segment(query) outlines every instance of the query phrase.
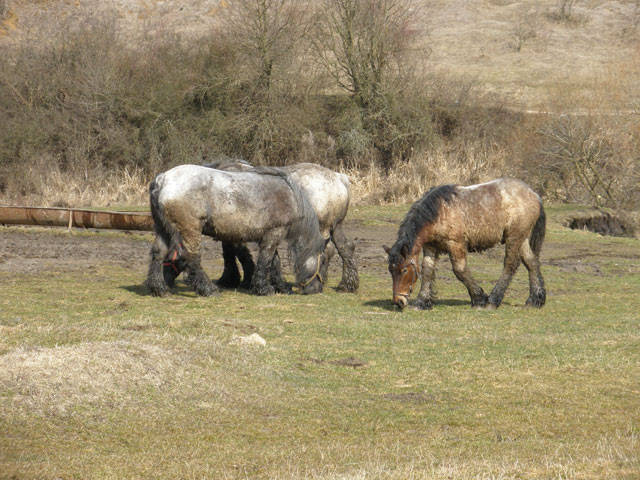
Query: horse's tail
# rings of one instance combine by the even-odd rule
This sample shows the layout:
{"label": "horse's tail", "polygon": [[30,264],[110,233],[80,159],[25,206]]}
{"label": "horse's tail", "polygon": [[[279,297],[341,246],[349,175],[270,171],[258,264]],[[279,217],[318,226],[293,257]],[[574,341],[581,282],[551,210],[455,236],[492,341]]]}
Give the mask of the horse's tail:
{"label": "horse's tail", "polygon": [[159,175],[150,184],[149,189],[151,214],[154,221],[154,227],[156,234],[160,236],[168,247],[169,251],[176,250],[179,254],[182,248],[182,238],[180,233],[168,219],[163,205],[159,201],[159,197],[162,187]]}
{"label": "horse's tail", "polygon": [[539,256],[541,250],[545,235],[546,231],[546,217],[544,209],[541,200],[540,202],[540,211],[539,216],[535,224],[529,239],[530,246],[535,255]]}

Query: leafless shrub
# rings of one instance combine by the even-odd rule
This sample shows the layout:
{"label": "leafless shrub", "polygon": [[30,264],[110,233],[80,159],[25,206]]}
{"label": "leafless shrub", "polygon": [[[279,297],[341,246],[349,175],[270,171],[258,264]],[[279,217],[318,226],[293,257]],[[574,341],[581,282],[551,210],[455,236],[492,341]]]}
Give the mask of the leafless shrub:
{"label": "leafless shrub", "polygon": [[627,124],[622,118],[607,119],[587,116],[565,115],[551,120],[538,130],[540,141],[537,158],[533,162],[532,168],[540,170],[538,176],[542,175],[547,189],[561,189],[569,200],[590,203],[599,207],[627,208],[635,206],[640,196],[640,170],[637,149],[640,139],[634,132],[638,128]]}
{"label": "leafless shrub", "polygon": [[640,36],[640,0],[635,0],[634,4],[631,10],[630,14],[624,23],[624,25],[621,31],[621,37],[626,40],[636,41]]}
{"label": "leafless shrub", "polygon": [[538,36],[539,24],[538,20],[539,18],[537,12],[522,12],[517,18],[512,28],[510,46],[515,52],[520,52],[524,44]]}
{"label": "leafless shrub", "polygon": [[574,7],[578,0],[558,0],[554,9],[549,12],[547,16],[551,20],[558,22],[575,25],[586,21],[586,17],[576,14],[574,11]]}

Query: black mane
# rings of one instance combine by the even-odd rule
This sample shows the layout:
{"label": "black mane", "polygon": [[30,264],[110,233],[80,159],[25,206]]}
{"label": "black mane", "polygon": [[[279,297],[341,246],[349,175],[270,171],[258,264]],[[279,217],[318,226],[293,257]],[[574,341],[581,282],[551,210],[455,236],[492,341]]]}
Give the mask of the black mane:
{"label": "black mane", "polygon": [[399,227],[397,240],[393,246],[389,255],[390,263],[397,263],[397,258],[400,254],[405,246],[410,252],[418,234],[425,224],[432,223],[439,217],[440,206],[443,202],[448,203],[456,194],[456,185],[441,185],[430,189],[423,197],[412,205]]}

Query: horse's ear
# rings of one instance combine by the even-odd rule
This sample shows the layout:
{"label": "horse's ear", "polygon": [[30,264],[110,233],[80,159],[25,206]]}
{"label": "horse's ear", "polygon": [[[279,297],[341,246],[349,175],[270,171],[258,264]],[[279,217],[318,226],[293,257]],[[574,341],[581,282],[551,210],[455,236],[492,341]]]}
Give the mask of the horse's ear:
{"label": "horse's ear", "polygon": [[390,248],[388,246],[384,245],[383,246],[384,251],[387,253],[388,256],[390,253]]}
{"label": "horse's ear", "polygon": [[401,255],[405,258],[407,258],[408,257],[410,252],[408,247],[407,245],[403,245],[401,249]]}

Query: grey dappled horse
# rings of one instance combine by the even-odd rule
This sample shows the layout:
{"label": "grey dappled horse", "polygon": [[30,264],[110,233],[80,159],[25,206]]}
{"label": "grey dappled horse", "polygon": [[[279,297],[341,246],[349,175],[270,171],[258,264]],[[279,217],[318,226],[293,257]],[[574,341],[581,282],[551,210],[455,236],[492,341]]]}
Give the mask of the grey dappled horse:
{"label": "grey dappled horse", "polygon": [[199,295],[207,296],[215,293],[217,289],[202,269],[200,258],[201,235],[205,234],[217,240],[232,244],[254,241],[258,243],[259,251],[256,267],[251,284],[252,293],[267,295],[288,288],[270,279],[270,270],[278,244],[286,239],[293,258],[296,281],[302,288],[302,293],[317,293],[323,289],[319,273],[324,262],[324,241],[319,230],[317,216],[305,194],[286,172],[273,168],[262,168],[244,172],[223,171],[196,165],[181,165],[158,175],[150,184],[150,200],[156,235],[152,248],[147,284],[153,295],[164,295],[183,269],[188,272],[188,282]]}
{"label": "grey dappled horse", "polygon": [[[336,250],[342,259],[343,264],[342,277],[337,289],[354,293],[359,287],[359,278],[355,258],[355,244],[346,237],[343,228],[343,223],[348,210],[350,199],[350,184],[347,176],[316,164],[308,163],[280,167],[298,184],[306,194],[318,218],[320,231],[326,242],[326,261],[323,265],[320,274],[322,281],[326,283],[329,263]],[[217,284],[225,287],[232,288],[249,285],[255,267],[246,245],[223,243],[224,272]],[[204,166],[227,171],[250,171],[254,166],[243,160],[223,157]],[[280,282],[279,260],[276,253],[272,277]],[[236,256],[243,267],[244,279],[241,285],[239,272],[236,262]]]}
{"label": "grey dappled horse", "polygon": [[[440,253],[448,253],[455,276],[465,285],[471,298],[472,306],[496,308],[500,305],[506,290],[521,261],[525,264],[529,274],[530,294],[525,304],[537,307],[544,306],[546,293],[540,269],[540,253],[545,233],[545,214],[540,197],[523,182],[515,179],[502,178],[478,185],[466,186],[446,185],[433,188],[411,207],[399,228],[397,240],[392,248],[384,247],[388,255],[389,270],[393,281],[393,302],[402,309],[406,306],[414,284],[421,277],[422,281],[415,307],[425,309],[433,306],[436,263]],[[501,276],[488,297],[471,275],[466,262],[467,252],[482,251],[499,243],[505,244],[504,268]],[[419,259],[421,250],[423,254],[421,269]]]}

